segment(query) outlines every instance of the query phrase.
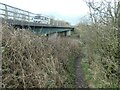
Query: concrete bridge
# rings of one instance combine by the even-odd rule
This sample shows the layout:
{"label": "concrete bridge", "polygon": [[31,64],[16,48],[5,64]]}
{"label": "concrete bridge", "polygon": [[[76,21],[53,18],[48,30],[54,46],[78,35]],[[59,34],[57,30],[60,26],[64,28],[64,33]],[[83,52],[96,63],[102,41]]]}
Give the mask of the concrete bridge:
{"label": "concrete bridge", "polygon": [[[12,6],[1,3],[0,4],[0,19],[2,19],[2,23],[7,23],[9,25],[13,26],[15,28],[23,28],[32,30],[34,33],[39,34],[45,35],[50,36],[48,35],[56,36],[61,35],[59,36],[63,35],[61,36],[67,36],[71,35],[71,31],[75,30],[74,29],[73,27],[64,23],[60,22],[56,22],[52,19],[48,17],[49,19],[49,23],[47,24],[42,23],[34,22],[33,17],[37,16],[38,14],[31,13],[31,12],[20,9]],[[44,16],[42,17],[46,17],[48,16]]]}

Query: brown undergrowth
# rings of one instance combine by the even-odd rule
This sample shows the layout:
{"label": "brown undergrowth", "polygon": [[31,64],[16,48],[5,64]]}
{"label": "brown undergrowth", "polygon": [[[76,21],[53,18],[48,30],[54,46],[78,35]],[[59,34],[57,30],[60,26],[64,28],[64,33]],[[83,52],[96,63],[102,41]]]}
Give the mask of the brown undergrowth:
{"label": "brown undergrowth", "polygon": [[74,58],[78,56],[80,50],[78,42],[74,42],[73,44],[73,40],[69,38],[59,38],[52,40],[47,40],[47,38],[38,36],[27,30],[21,29],[15,30],[10,27],[6,26],[5,25],[2,29],[3,33],[2,34],[2,78],[2,87],[5,88],[35,88],[33,87],[42,88],[50,88],[67,87],[73,84],[71,83],[73,82],[69,82],[69,77],[70,71],[69,69],[70,65],[69,63],[71,59],[73,63]]}

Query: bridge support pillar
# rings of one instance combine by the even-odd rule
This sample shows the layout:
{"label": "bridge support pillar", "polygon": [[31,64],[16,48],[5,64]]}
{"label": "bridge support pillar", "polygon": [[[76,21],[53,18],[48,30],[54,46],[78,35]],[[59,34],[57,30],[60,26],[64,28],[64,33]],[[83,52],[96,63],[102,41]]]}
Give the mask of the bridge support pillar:
{"label": "bridge support pillar", "polygon": [[71,35],[71,31],[67,31],[66,34],[66,36],[70,36]]}
{"label": "bridge support pillar", "polygon": [[56,33],[49,34],[48,37],[50,39],[56,39],[58,35],[57,31]]}

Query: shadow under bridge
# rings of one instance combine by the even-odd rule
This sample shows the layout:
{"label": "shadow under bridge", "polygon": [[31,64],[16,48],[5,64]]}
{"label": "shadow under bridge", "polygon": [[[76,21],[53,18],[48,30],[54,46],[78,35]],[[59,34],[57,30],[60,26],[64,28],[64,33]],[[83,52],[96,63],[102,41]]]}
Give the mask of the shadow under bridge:
{"label": "shadow under bridge", "polygon": [[58,28],[50,27],[52,28],[48,27],[50,28],[42,27],[44,28],[40,27],[42,28],[34,28],[30,29],[33,30],[31,31],[39,35],[48,36],[52,35],[53,36],[70,36],[72,32],[74,29],[72,28]]}

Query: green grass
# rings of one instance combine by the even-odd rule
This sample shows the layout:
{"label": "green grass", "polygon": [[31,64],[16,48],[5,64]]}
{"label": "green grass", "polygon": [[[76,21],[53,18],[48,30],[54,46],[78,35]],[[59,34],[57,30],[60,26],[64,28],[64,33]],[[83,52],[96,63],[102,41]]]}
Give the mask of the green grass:
{"label": "green grass", "polygon": [[81,63],[83,72],[85,76],[85,80],[88,81],[87,83],[92,80],[92,73],[91,73],[89,64],[87,59],[82,59]]}
{"label": "green grass", "polygon": [[[107,74],[99,67],[99,64],[95,63],[94,64],[91,62],[93,66],[91,66],[91,64],[90,64],[88,59],[86,59],[86,57],[82,58],[82,62],[81,62],[82,68],[85,75],[85,79],[87,82],[90,88],[91,87],[91,88],[117,88],[118,87],[118,84],[116,83],[117,82],[116,80],[111,80],[111,79],[110,80],[107,79],[106,81],[105,75]],[[94,64],[98,66],[94,66]]]}
{"label": "green grass", "polygon": [[68,59],[70,60],[68,61],[66,71],[67,69],[67,79],[66,82],[68,83],[65,83],[65,87],[74,88],[75,88],[75,58],[72,57]]}

